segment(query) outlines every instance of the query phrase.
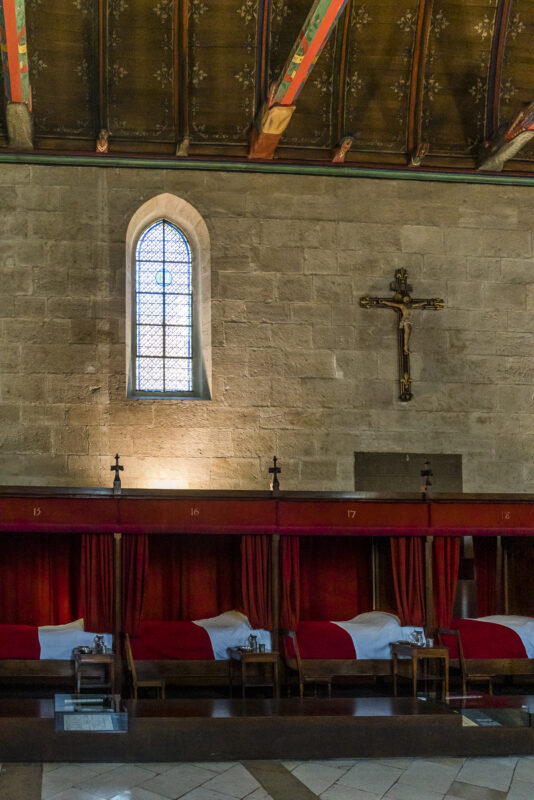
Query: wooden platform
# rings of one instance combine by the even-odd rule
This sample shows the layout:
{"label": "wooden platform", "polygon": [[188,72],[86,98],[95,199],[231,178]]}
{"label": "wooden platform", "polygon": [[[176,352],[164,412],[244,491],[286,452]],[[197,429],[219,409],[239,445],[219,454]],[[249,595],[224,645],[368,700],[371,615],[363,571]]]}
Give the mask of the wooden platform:
{"label": "wooden platform", "polygon": [[458,755],[464,756],[526,754],[534,753],[534,735],[531,723],[534,710],[534,696],[512,698],[508,707],[501,697],[501,707],[514,708],[519,724],[485,727],[465,727],[461,709],[438,703],[405,698],[290,699],[274,700],[209,700],[125,701],[129,716],[129,733],[74,733],[54,732],[53,700],[0,700],[0,761],[60,761],[64,762],[218,761],[253,759],[292,759]]}

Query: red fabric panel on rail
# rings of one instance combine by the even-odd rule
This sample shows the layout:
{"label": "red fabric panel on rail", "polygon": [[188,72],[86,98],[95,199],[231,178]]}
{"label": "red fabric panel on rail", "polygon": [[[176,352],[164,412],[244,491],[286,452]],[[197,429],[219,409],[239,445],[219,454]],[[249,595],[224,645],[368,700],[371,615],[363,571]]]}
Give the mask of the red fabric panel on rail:
{"label": "red fabric panel on rail", "polygon": [[280,625],[282,629],[295,631],[300,618],[300,539],[296,536],[283,536],[280,541],[281,567],[281,596]]}
{"label": "red fabric panel on rail", "polygon": [[346,620],[371,609],[372,568],[371,563],[371,539],[360,537],[349,538],[341,537],[302,537],[300,543],[300,615],[302,620]]}
{"label": "red fabric panel on rail", "polygon": [[140,623],[137,635],[130,638],[133,657],[138,660],[213,660],[214,656],[210,638],[206,630],[193,622],[175,621],[145,620]]}
{"label": "red fabric panel on rail", "polygon": [[82,562],[81,573],[80,600],[85,621],[85,630],[103,632],[113,632],[113,596],[114,574],[114,539],[112,534],[83,534],[82,539]]}
{"label": "red fabric panel on rail", "polygon": [[143,619],[178,620],[188,620],[209,618],[232,609],[242,610],[241,573],[241,541],[239,536],[209,535],[198,536],[154,534],[148,537],[149,552],[147,576],[143,608]]}
{"label": "red fabric panel on rail", "polygon": [[272,601],[271,584],[272,577],[270,543],[271,545],[271,537],[266,535],[243,535],[241,543],[242,558],[241,563],[242,587],[242,599],[244,611],[253,629],[261,629],[272,630],[272,616],[271,605]]}
{"label": "red fabric panel on rail", "polygon": [[425,624],[425,605],[424,552],[424,539],[420,537],[399,537],[391,539],[391,552],[395,593],[397,604],[397,612],[401,619],[402,625],[412,625],[421,626]]}
{"label": "red fabric panel on rail", "polygon": [[33,625],[63,624],[78,618],[80,614],[78,595],[80,580],[80,536],[57,534],[5,534],[0,536],[0,622]]}
{"label": "red fabric panel on rail", "polygon": [[490,538],[473,536],[474,558],[475,575],[477,592],[477,616],[489,616],[497,613],[497,537]]}
{"label": "red fabric panel on rail", "polygon": [[147,583],[148,565],[148,535],[131,535],[125,534],[122,538],[122,602],[123,630],[131,635],[135,633],[142,618],[145,587]]}
{"label": "red fabric panel on rail", "polygon": [[460,552],[460,537],[435,537],[433,544],[433,578],[435,627],[449,627],[452,615],[457,584]]}

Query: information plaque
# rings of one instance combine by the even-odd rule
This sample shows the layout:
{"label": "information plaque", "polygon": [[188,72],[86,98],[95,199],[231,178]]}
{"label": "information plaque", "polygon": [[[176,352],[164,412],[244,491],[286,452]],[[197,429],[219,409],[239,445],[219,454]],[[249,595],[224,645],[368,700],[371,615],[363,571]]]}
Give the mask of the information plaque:
{"label": "information plaque", "polygon": [[55,721],[55,730],[69,732],[114,733],[128,732],[128,715],[126,711],[121,711],[120,695],[76,694],[57,694],[54,699]]}

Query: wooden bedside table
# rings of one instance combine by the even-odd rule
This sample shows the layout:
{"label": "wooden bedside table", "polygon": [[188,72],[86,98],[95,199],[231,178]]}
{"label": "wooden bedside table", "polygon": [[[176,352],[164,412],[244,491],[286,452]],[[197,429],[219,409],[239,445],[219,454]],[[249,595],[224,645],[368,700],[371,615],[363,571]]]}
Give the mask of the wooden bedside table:
{"label": "wooden bedside table", "polygon": [[76,692],[79,693],[88,689],[109,689],[113,695],[115,692],[116,684],[115,661],[115,655],[111,653],[100,654],[94,653],[84,654],[76,653],[74,657],[75,667],[75,676]]}
{"label": "wooden bedside table", "polygon": [[[409,643],[399,642],[391,644],[393,686],[394,696],[397,696],[397,683],[398,661],[398,657],[406,657],[411,659],[413,690],[413,696],[415,697],[417,693],[417,685],[419,661],[428,662],[428,660],[433,660],[438,662],[438,666],[442,666],[442,672],[433,678],[442,681],[444,696],[447,701],[449,693],[449,653],[448,648],[441,646],[426,647],[422,646],[416,646]],[[425,674],[423,679],[428,680],[428,675]]]}
{"label": "wooden bedside table", "polygon": [[[273,686],[273,696],[279,698],[280,694],[279,689],[279,653],[275,651],[269,652],[244,652],[238,648],[229,648],[228,652],[229,660],[229,676],[230,696],[232,696],[233,685],[235,677],[240,679],[242,690],[242,697],[245,698],[245,694],[246,686]],[[247,675],[248,667],[255,664],[260,665],[266,665],[266,668],[260,668],[264,674]],[[270,667],[271,677],[269,681],[266,672]]]}

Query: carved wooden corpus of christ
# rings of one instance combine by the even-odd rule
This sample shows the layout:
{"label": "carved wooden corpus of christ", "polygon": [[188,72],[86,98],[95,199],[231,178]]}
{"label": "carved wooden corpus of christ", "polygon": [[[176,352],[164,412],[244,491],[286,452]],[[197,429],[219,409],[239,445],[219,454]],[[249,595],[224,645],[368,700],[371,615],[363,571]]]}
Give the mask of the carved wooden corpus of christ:
{"label": "carved wooden corpus of christ", "polygon": [[412,288],[407,282],[408,275],[406,269],[402,268],[395,271],[395,280],[390,283],[390,287],[395,293],[392,298],[372,297],[367,295],[360,298],[360,306],[367,308],[374,306],[380,306],[394,309],[397,314],[398,326],[400,401],[407,402],[412,399],[409,352],[409,345],[412,322],[412,313],[414,309],[423,309],[438,310],[444,308],[445,304],[441,298],[419,299],[412,298],[409,293]]}

